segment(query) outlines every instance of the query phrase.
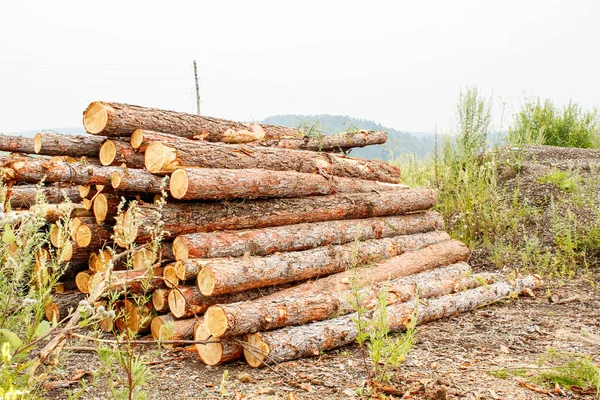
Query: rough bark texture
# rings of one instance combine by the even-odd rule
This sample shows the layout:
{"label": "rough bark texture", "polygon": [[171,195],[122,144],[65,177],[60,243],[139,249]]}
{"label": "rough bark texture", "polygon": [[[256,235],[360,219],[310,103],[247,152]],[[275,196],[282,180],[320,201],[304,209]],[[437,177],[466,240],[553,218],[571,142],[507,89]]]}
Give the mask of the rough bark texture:
{"label": "rough bark texture", "polygon": [[324,276],[343,271],[360,264],[375,262],[390,258],[407,251],[412,251],[423,248],[429,245],[450,240],[450,236],[446,233],[441,231],[370,240],[361,242],[327,246],[303,251],[282,253],[264,257],[257,256],[253,257],[213,259],[207,259],[202,262],[202,268],[198,275],[198,285],[202,294],[208,296],[225,294],[309,279],[320,276]]}
{"label": "rough bark texture", "polygon": [[260,146],[293,149],[316,151],[344,151],[352,148],[363,147],[370,145],[384,144],[387,140],[388,136],[386,132],[376,131],[364,131],[343,132],[335,134],[314,136],[300,139],[292,139],[270,140],[251,142],[250,145],[258,145]]}
{"label": "rough bark texture", "polygon": [[[433,206],[436,200],[435,191],[428,189],[403,189],[396,191],[388,191],[376,193],[341,194],[301,198],[253,200],[240,202],[167,204],[163,207],[161,220],[165,223],[164,229],[169,232],[169,238],[186,233],[269,227],[290,225],[299,223],[406,214],[410,212],[425,210]],[[144,226],[151,226],[157,222],[155,214],[159,207],[152,205],[139,205],[137,220]],[[139,231],[130,239],[146,240],[150,237],[148,233]]]}
{"label": "rough bark texture", "polygon": [[136,302],[125,299],[123,300],[118,300],[115,304],[115,310],[118,316],[114,323],[121,334],[128,331],[134,334],[143,333],[149,331],[151,326],[152,318],[151,314],[152,310],[152,306],[148,304],[141,306],[136,303]]}
{"label": "rough bark texture", "polygon": [[124,192],[139,193],[147,193],[158,194],[167,189],[168,187],[168,178],[166,178],[154,175],[145,170],[139,169],[133,169],[123,168],[112,173],[111,178],[111,186],[116,190]]}
{"label": "rough bark texture", "polygon": [[272,171],[261,169],[242,169],[236,170],[228,169],[189,168],[174,171],[170,179],[170,193],[174,198],[184,200],[224,200],[238,198],[252,199],[261,198],[290,197],[299,197],[340,193],[361,193],[377,191],[396,190],[409,187],[404,185],[332,176],[328,178],[319,174],[304,173],[292,171]]}
{"label": "rough bark texture", "polygon": [[15,153],[35,154],[34,145],[34,139],[22,136],[17,136],[0,134],[0,151]]}
{"label": "rough bark texture", "polygon": [[348,243],[356,240],[360,241],[426,232],[443,229],[443,219],[439,213],[432,211],[428,211],[406,215],[308,223],[277,227],[247,230],[204,232],[178,236],[173,243],[173,250],[176,260],[185,260],[192,258],[240,257],[246,254],[258,256],[263,256],[279,252],[300,251],[327,245]]}
{"label": "rough bark texture", "polygon": [[35,145],[35,153],[44,155],[59,156],[64,156],[79,157],[84,156],[96,158],[98,157],[100,146],[105,139],[104,137],[67,135],[52,133],[37,133],[34,139]]}
{"label": "rough bark texture", "polygon": [[[310,282],[305,283],[274,294],[263,300],[261,304],[273,300],[286,303],[291,307],[303,307],[304,298],[313,301],[312,305],[305,304],[307,308],[314,307],[331,307],[331,303],[323,302],[326,293],[349,293],[351,283],[361,287],[426,271],[442,266],[464,261],[468,255],[468,249],[461,243],[454,240],[432,245],[422,249],[406,253],[370,267],[353,269]],[[265,310],[256,309],[254,302],[246,302],[230,309],[219,306],[210,307],[206,313],[206,323],[214,336],[234,335],[244,331],[249,332],[256,331],[265,324],[273,323],[268,315],[261,315]],[[283,310],[281,318],[285,318],[285,310]]]}
{"label": "rough bark texture", "polygon": [[84,293],[78,292],[72,293],[56,293],[52,295],[52,301],[45,306],[45,313],[46,319],[52,323],[57,323],[68,316],[69,314],[77,309],[79,302],[86,297]]}
{"label": "rough bark texture", "polygon": [[[356,313],[346,316],[301,326],[289,327],[273,331],[251,334],[244,339],[250,345],[245,348],[244,354],[249,364],[254,367],[272,363],[277,363],[303,357],[317,356],[322,352],[354,342],[358,333],[354,321],[357,317]],[[472,289],[430,300],[425,305],[419,304],[418,309],[418,324],[424,323],[472,310],[478,307],[502,300],[513,295],[521,293],[526,288],[537,288],[542,283],[532,275],[509,282],[502,282],[483,287]],[[391,331],[403,331],[407,323],[413,315],[415,304],[410,302],[393,304],[386,308]]]}
{"label": "rough bark texture", "polygon": [[400,183],[400,168],[382,161],[347,157],[330,153],[319,153],[310,151],[272,148],[242,145],[231,145],[219,143],[197,142],[191,143],[187,142],[173,142],[165,145],[160,142],[155,142],[148,147],[145,153],[145,165],[148,170],[153,173],[172,171],[179,167],[191,167],[237,169],[247,169],[251,168],[284,171],[294,171],[308,173],[320,173],[326,176],[336,176],[357,178],[392,183]]}
{"label": "rough bark texture", "polygon": [[94,223],[81,223],[74,232],[75,241],[77,245],[82,248],[92,248],[94,251],[102,248],[111,243],[111,236],[113,233],[113,226]]}
{"label": "rough bark texture", "polygon": [[101,102],[97,101],[90,104],[84,113],[83,123],[88,133],[109,136],[130,136],[137,128],[161,132],[191,138],[200,138],[210,141],[234,140],[242,135],[254,140],[258,138],[264,139],[297,138],[303,137],[303,133],[297,129],[269,125],[247,124],[216,118],[118,103]]}
{"label": "rough bark texture", "polygon": [[239,360],[243,354],[242,338],[225,338],[221,339],[212,337],[212,336],[204,323],[197,323],[194,328],[194,340],[199,341],[205,341],[208,343],[202,344],[196,344],[195,346],[201,361],[207,365],[219,365],[234,361]]}
{"label": "rough bark texture", "polygon": [[66,199],[72,202],[76,202],[80,201],[79,191],[77,187],[69,185],[52,184],[38,188],[38,186],[33,184],[26,184],[22,185],[14,185],[8,189],[7,197],[7,201],[11,208],[28,208],[32,206],[36,203],[36,198],[38,191],[43,194],[47,203],[54,204],[63,203]]}
{"label": "rough bark texture", "polygon": [[183,318],[202,314],[211,306],[217,304],[227,304],[256,299],[276,293],[287,287],[272,287],[247,291],[224,296],[216,296],[206,297],[201,294],[197,286],[181,286],[170,291],[168,300],[169,304],[169,308],[173,314],[179,318]]}
{"label": "rough bark texture", "polygon": [[144,156],[133,149],[127,140],[106,139],[100,148],[99,157],[102,165],[108,166],[109,165],[118,166],[125,165],[130,168],[144,168]]}
{"label": "rough bark texture", "polygon": [[131,136],[130,141],[131,146],[139,153],[144,153],[149,145],[153,142],[157,142],[170,143],[175,142],[193,140],[182,137],[153,131],[140,129],[136,129]]}
{"label": "rough bark texture", "polygon": [[165,286],[162,277],[163,267],[154,267],[150,272],[147,270],[131,270],[113,271],[104,282],[104,273],[98,273],[93,276],[88,284],[90,292],[98,289],[103,282],[104,284],[104,294],[111,292],[138,294],[144,293],[146,289],[149,291]]}

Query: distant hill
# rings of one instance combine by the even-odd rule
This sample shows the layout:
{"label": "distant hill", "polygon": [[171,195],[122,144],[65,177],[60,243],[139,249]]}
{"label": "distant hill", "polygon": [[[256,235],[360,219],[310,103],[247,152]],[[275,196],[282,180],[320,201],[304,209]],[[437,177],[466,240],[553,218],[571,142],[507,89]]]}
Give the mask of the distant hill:
{"label": "distant hill", "polygon": [[373,121],[359,119],[347,116],[323,114],[319,115],[301,115],[290,114],[272,116],[265,118],[262,123],[292,127],[302,127],[306,130],[311,130],[325,134],[337,133],[355,129],[376,130],[388,132],[388,140],[386,144],[353,149],[351,155],[362,158],[388,160],[393,159],[403,154],[413,154],[420,159],[432,153],[434,148],[434,134],[398,131],[392,128],[383,126]]}

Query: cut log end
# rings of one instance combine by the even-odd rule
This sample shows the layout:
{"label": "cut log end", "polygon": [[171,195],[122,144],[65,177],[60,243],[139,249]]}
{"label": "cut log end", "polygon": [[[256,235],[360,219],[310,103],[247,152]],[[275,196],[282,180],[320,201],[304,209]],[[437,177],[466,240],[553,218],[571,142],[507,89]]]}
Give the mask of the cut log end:
{"label": "cut log end", "polygon": [[57,304],[53,302],[49,302],[45,307],[45,314],[46,318],[49,322],[54,323],[58,322],[60,319],[60,310]]}
{"label": "cut log end", "polygon": [[159,142],[153,142],[147,147],[144,158],[145,158],[145,166],[147,170],[151,173],[156,173],[163,169],[166,162],[166,154],[167,152],[164,145]]}
{"label": "cut log end", "polygon": [[213,294],[215,287],[216,279],[215,275],[211,269],[205,266],[198,274],[197,279],[198,286],[201,293],[205,296],[210,296]]}
{"label": "cut log end", "polygon": [[85,210],[91,210],[93,203],[94,202],[90,199],[85,198],[81,200]]}
{"label": "cut log end", "polygon": [[262,366],[267,358],[270,351],[268,344],[260,338],[260,334],[249,334],[244,337],[244,348],[243,353],[245,358],[247,362],[251,367],[256,368]]}
{"label": "cut log end", "polygon": [[173,252],[174,256],[177,261],[184,261],[188,259],[189,257],[189,252],[188,247],[186,242],[183,238],[179,237],[176,237],[173,242],[172,249],[173,247]]}
{"label": "cut log end", "polygon": [[78,246],[84,248],[89,246],[91,242],[92,238],[92,234],[91,230],[88,226],[84,224],[80,224],[76,230],[75,233],[75,241],[77,245]]}
{"label": "cut log end", "polygon": [[108,200],[106,194],[101,193],[96,196],[93,202],[93,212],[97,223],[101,224],[105,221],[108,214]]}
{"label": "cut log end", "polygon": [[60,234],[58,225],[54,224],[53,223],[50,227],[50,241],[53,246],[57,248],[58,248],[62,247],[62,243],[60,243],[59,232]]}
{"label": "cut log end", "polygon": [[144,131],[141,129],[136,129],[132,134],[130,139],[130,143],[133,149],[139,149],[143,143],[144,137]]}
{"label": "cut log end", "polygon": [[152,303],[155,309],[160,312],[168,311],[168,297],[169,289],[160,288],[155,290],[152,294]]}
{"label": "cut log end", "polygon": [[194,345],[202,362],[208,365],[213,366],[219,364],[223,357],[223,346],[220,341],[212,336],[205,323],[196,324],[194,331],[194,341],[207,341],[210,343],[200,344],[200,343]]}
{"label": "cut log end", "polygon": [[89,271],[82,271],[77,274],[75,278],[75,282],[78,289],[80,291],[83,293],[89,293],[89,283],[91,276],[91,272]]}
{"label": "cut log end", "polygon": [[176,318],[180,318],[185,315],[186,307],[186,302],[184,297],[178,289],[172,289],[169,293],[168,298],[168,302],[169,308],[171,312]]}
{"label": "cut log end", "polygon": [[134,270],[142,270],[147,269],[153,264],[156,259],[156,253],[151,250],[146,248],[142,248],[134,252],[132,259],[132,265]]}
{"label": "cut log end", "polygon": [[107,166],[111,165],[115,159],[117,153],[117,149],[114,141],[110,140],[106,140],[100,147],[99,156],[100,161],[102,165]]}
{"label": "cut log end", "polygon": [[114,189],[118,189],[120,186],[122,182],[122,178],[120,174],[118,172],[114,172],[111,176],[111,185]]}
{"label": "cut log end", "polygon": [[78,187],[78,191],[79,195],[82,199],[87,197],[90,193],[91,189],[91,186],[89,185],[79,185]]}
{"label": "cut log end", "polygon": [[83,121],[84,126],[87,132],[91,134],[98,134],[102,132],[105,128],[108,122],[108,113],[105,106],[100,102],[92,102],[87,108],[84,112]]}
{"label": "cut log end", "polygon": [[169,183],[169,187],[171,195],[177,199],[182,199],[188,191],[189,180],[187,176],[187,172],[183,169],[178,169],[172,173]]}
{"label": "cut log end", "polygon": [[34,151],[37,155],[41,151],[43,139],[42,135],[40,133],[36,133],[35,137],[34,138]]}
{"label": "cut log end", "polygon": [[94,268],[96,272],[104,272],[108,269],[112,262],[112,256],[111,252],[107,249],[104,249],[99,252],[96,257],[94,261],[95,261]]}
{"label": "cut log end", "polygon": [[212,306],[207,309],[205,316],[205,321],[207,328],[214,337],[220,337],[225,334],[227,330],[229,325],[227,316],[221,307],[217,306]]}
{"label": "cut log end", "polygon": [[163,272],[163,276],[164,280],[166,286],[170,288],[174,288],[178,286],[179,284],[179,279],[177,276],[176,270],[174,266],[173,265],[169,265],[164,268]]}

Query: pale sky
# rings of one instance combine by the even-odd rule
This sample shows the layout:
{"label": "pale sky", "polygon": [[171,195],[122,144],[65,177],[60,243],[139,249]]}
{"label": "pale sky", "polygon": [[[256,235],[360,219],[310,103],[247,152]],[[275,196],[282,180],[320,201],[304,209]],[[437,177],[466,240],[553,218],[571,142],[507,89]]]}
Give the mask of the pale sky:
{"label": "pale sky", "polygon": [[451,1],[228,1],[1,1],[0,11],[0,132],[75,126],[81,125],[81,115],[88,103],[95,100],[115,101],[195,113],[192,60],[198,60],[203,114],[244,121],[258,120],[273,114],[339,114],[368,119],[402,130],[432,132],[437,124],[445,126],[451,118],[460,88],[473,84],[500,101],[517,108],[523,96],[542,96],[562,105],[571,99],[586,108],[600,106],[600,0],[536,1]]}

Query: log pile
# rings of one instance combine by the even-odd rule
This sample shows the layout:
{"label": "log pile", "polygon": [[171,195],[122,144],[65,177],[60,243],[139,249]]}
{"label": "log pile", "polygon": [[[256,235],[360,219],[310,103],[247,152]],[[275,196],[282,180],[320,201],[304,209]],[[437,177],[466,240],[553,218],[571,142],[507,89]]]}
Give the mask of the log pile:
{"label": "log pile", "polygon": [[[42,132],[33,139],[0,136],[0,150],[12,153],[2,159],[2,176],[7,188],[4,210],[13,214],[39,212],[46,218],[52,246],[35,257],[42,271],[51,252],[61,248],[62,262],[69,263],[62,287],[77,286],[77,291],[56,295],[46,312],[48,320],[59,322],[87,294],[117,312],[117,320],[103,319],[100,327],[150,334],[168,345],[193,339],[201,361],[211,366],[244,358],[253,367],[309,356],[353,342],[357,334],[354,322],[357,297],[372,315],[381,292],[385,294],[391,330],[401,331],[418,306],[418,323],[425,322],[472,309],[540,285],[539,279],[530,276],[503,283],[491,274],[474,275],[467,263],[468,249],[444,232],[442,217],[432,209],[436,202],[436,193],[429,189],[414,189],[400,184],[400,168],[385,162],[353,158],[345,155],[351,148],[383,143],[388,139],[384,132],[355,131],[320,137],[307,137],[302,130],[268,125],[252,124],[116,103],[94,102],[84,111],[83,124],[89,136],[73,136]],[[151,294],[151,302],[141,305],[130,297],[142,293]],[[121,298],[110,306],[106,294]],[[43,195],[47,204],[39,205],[39,194]]]}

